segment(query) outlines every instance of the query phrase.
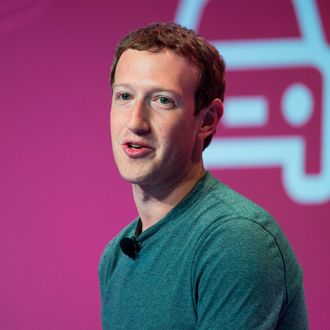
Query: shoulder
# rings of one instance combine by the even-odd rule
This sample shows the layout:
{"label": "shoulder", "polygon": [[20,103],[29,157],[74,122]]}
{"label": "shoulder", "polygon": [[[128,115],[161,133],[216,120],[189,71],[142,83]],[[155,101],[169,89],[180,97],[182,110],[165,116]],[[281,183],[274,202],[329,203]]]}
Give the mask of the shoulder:
{"label": "shoulder", "polygon": [[195,258],[199,265],[203,264],[203,260],[207,263],[220,264],[223,271],[229,270],[231,273],[235,268],[241,272],[248,272],[263,271],[268,272],[271,264],[276,264],[276,269],[283,273],[285,268],[282,249],[278,242],[278,238],[273,231],[270,231],[259,222],[249,218],[232,216],[224,221],[221,219],[213,221],[204,231],[197,242]]}
{"label": "shoulder", "polygon": [[208,192],[203,195],[199,204],[203,211],[200,216],[200,224],[205,226],[201,241],[211,235],[216,235],[219,239],[223,240],[229,237],[231,241],[226,244],[235,243],[236,246],[241,246],[245,244],[256,249],[263,244],[274,247],[281,253],[281,251],[285,252],[290,247],[285,235],[276,220],[265,210],[261,207],[211,176],[210,179],[213,183]]}
{"label": "shoulder", "polygon": [[113,238],[108,242],[103,251],[100,258],[98,270],[99,276],[101,282],[107,278],[107,275],[111,269],[113,269],[121,253],[120,246],[120,242],[123,237],[130,237],[134,235],[135,230],[137,222],[137,218],[135,220],[123,229]]}
{"label": "shoulder", "polygon": [[239,278],[243,281],[249,278],[261,281],[270,285],[275,283],[280,284],[285,290],[289,300],[301,286],[302,278],[302,270],[286,237],[275,219],[264,209],[228,187],[209,175],[207,179],[209,188],[203,192],[198,203],[198,220],[196,226],[198,230],[198,236],[196,240],[193,266],[195,278],[206,272],[211,268],[229,276]]}
{"label": "shoulder", "polygon": [[240,217],[249,218],[253,220],[256,220],[264,218],[271,218],[270,214],[261,207],[247,198],[229,187],[208,173],[206,180],[207,184],[207,190],[204,190],[203,194],[201,194],[203,199],[202,203],[206,203],[206,204],[217,212],[225,212],[236,217]]}
{"label": "shoulder", "polygon": [[200,216],[206,215],[202,220],[212,222],[217,221],[221,218],[224,222],[233,218],[246,218],[256,222],[265,220],[270,223],[275,223],[270,214],[261,207],[237,192],[233,190],[215,178],[209,173],[207,173],[201,184],[194,197],[194,205],[186,212],[194,213],[198,212]]}
{"label": "shoulder", "polygon": [[302,272],[292,252],[274,232],[270,231],[259,222],[248,218],[240,217],[234,217],[224,222],[215,220],[204,232],[197,243],[191,275],[191,284],[194,289],[195,304],[201,321],[210,324],[215,324],[212,315],[219,315],[217,321],[232,327],[249,328],[274,328],[278,319],[286,311],[302,288]]}
{"label": "shoulder", "polygon": [[256,213],[256,218],[240,216],[234,212],[225,221],[220,218],[214,218],[203,231],[196,243],[194,258],[192,266],[192,286],[197,287],[201,295],[217,290],[220,294],[225,296],[233,294],[235,296],[246,295],[250,297],[254,297],[254,301],[262,303],[264,299],[276,301],[278,312],[282,305],[287,306],[301,289],[303,273],[301,268],[287,239],[276,223],[268,214],[261,211]]}

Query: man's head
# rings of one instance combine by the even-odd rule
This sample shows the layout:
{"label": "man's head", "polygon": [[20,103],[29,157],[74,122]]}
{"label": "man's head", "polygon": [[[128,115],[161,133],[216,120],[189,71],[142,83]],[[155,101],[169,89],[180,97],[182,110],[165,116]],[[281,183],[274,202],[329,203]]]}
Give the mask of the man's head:
{"label": "man's head", "polygon": [[[197,83],[195,87],[195,114],[198,114],[201,110],[209,105],[214,99],[219,98],[223,103],[225,87],[225,65],[223,60],[216,49],[203,38],[195,34],[195,32],[174,23],[155,23],[139,29],[132,32],[121,40],[116,49],[115,56],[111,69],[110,78],[112,87],[115,81],[117,64],[121,56],[126,50],[131,49],[156,53],[160,52],[164,50],[169,50],[178,55],[183,57],[197,67],[199,74]],[[213,133],[204,140],[203,150],[207,147],[211,141]]]}

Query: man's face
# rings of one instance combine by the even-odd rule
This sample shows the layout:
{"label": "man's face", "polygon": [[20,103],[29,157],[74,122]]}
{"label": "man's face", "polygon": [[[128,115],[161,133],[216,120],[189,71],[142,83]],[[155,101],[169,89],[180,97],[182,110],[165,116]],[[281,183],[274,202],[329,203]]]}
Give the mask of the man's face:
{"label": "man's face", "polygon": [[113,90],[111,117],[111,133],[114,156],[120,173],[125,180],[142,186],[169,185],[177,183],[186,175],[192,171],[201,158],[201,147],[202,142],[198,137],[198,131],[200,124],[200,115],[194,116],[194,101],[198,72],[197,68],[185,59],[167,50],[156,53],[129,49],[122,54],[117,65]]}

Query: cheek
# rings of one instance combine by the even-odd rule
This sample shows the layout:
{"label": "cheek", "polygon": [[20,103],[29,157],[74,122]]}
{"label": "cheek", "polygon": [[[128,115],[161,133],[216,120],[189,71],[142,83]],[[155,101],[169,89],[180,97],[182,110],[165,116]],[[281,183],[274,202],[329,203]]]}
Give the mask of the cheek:
{"label": "cheek", "polygon": [[182,153],[182,152],[186,153],[187,151],[189,154],[189,149],[193,148],[195,137],[195,132],[194,128],[190,125],[181,122],[181,124],[173,124],[169,129],[163,128],[158,129],[158,135],[163,142],[172,154]]}
{"label": "cheek", "polygon": [[115,134],[115,127],[114,122],[111,118],[110,120],[110,130],[111,138],[114,138]]}
{"label": "cheek", "polygon": [[119,115],[114,112],[116,111],[111,111],[110,116],[110,128],[112,137],[115,137],[115,132],[117,132],[119,130],[120,126],[120,121],[118,116]]}
{"label": "cheek", "polygon": [[176,129],[177,138],[184,141],[181,142],[185,143],[183,142],[191,143],[195,138],[197,134],[197,123],[194,119],[189,120],[185,120],[181,122],[181,126],[180,124]]}

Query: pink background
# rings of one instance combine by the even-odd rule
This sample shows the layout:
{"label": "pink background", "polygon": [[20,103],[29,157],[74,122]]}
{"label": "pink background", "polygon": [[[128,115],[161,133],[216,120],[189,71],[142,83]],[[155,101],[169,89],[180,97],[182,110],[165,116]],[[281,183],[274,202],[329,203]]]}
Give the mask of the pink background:
{"label": "pink background", "polygon": [[[101,329],[97,269],[99,257],[106,243],[136,215],[129,185],[122,181],[117,172],[113,161],[108,129],[109,121],[110,95],[108,73],[115,45],[119,38],[133,28],[155,21],[173,21],[178,4],[177,0],[159,1],[120,1],[9,0],[0,2],[0,328],[8,330],[75,329]],[[305,272],[305,284],[311,329],[326,329],[330,327],[330,273],[329,256],[330,202],[304,204],[293,201],[285,191],[281,178],[281,167],[213,169],[213,173],[223,181],[261,205],[274,215],[287,235]],[[294,69],[241,72],[228,71],[228,96],[252,93],[257,90],[268,95],[274,122],[260,131],[251,129],[229,129],[220,125],[217,135],[228,137],[251,136],[255,137],[300,134],[307,138],[307,173],[318,173],[320,160],[320,114],[306,127],[294,129],[284,125],[275,115],[279,107],[278,94],[286,83],[296,77],[310,85],[316,99],[315,107],[320,107],[322,81],[320,73],[314,68],[303,67]],[[258,38],[299,37],[299,31],[291,1],[282,0],[271,2],[260,0],[241,1],[223,0],[211,0],[205,9],[198,31],[208,39],[228,40]],[[318,4],[329,46],[330,42],[329,1],[319,0]]]}

